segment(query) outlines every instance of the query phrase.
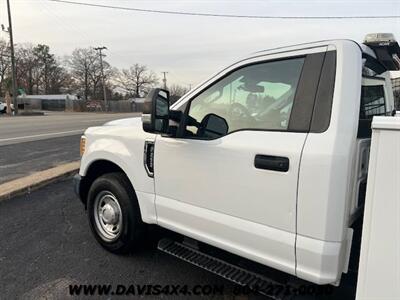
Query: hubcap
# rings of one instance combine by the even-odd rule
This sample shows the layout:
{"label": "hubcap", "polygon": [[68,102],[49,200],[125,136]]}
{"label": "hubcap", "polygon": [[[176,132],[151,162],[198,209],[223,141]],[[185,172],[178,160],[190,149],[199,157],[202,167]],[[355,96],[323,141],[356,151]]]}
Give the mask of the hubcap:
{"label": "hubcap", "polygon": [[121,208],[117,199],[111,192],[107,191],[102,191],[96,196],[94,206],[94,214],[95,220],[96,230],[101,238],[106,241],[110,242],[116,240],[119,236],[121,232],[122,226],[122,215]]}

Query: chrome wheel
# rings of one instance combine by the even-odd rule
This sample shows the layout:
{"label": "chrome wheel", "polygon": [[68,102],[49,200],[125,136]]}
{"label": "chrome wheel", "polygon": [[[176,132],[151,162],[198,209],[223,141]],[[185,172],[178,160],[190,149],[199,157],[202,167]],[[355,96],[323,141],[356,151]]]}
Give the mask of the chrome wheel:
{"label": "chrome wheel", "polygon": [[94,211],[95,224],[96,230],[101,238],[107,242],[111,242],[117,239],[121,233],[122,229],[122,213],[120,205],[117,199],[111,192],[107,191],[102,191],[96,196],[93,207]]}

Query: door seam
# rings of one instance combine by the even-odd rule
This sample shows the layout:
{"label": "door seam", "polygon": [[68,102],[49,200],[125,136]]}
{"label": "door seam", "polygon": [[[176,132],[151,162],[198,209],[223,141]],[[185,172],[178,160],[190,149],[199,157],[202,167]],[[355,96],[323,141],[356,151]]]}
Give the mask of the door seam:
{"label": "door seam", "polygon": [[299,190],[299,186],[300,174],[302,159],[304,150],[309,134],[310,133],[307,133],[303,143],[300,155],[299,161],[297,178],[296,195],[295,215],[295,241],[294,246],[295,270],[295,276],[297,276],[297,248],[298,228],[298,206]]}

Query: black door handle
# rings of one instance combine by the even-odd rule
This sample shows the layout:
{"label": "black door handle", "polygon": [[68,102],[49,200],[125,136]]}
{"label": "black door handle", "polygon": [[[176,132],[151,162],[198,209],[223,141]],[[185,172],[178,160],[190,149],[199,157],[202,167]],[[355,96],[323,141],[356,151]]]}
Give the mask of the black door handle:
{"label": "black door handle", "polygon": [[254,160],[254,164],[255,168],[283,172],[287,172],[289,169],[289,159],[286,157],[263,155],[257,154]]}

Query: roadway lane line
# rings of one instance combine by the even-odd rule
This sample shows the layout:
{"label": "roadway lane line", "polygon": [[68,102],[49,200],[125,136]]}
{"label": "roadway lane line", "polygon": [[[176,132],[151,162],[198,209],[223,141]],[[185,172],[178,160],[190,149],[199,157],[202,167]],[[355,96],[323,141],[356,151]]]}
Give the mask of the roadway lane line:
{"label": "roadway lane line", "polygon": [[94,122],[98,122],[109,121],[118,120],[116,119],[108,118],[106,119],[98,119],[84,120],[80,120],[77,122],[83,123]]}
{"label": "roadway lane line", "polygon": [[10,138],[0,139],[0,143],[3,142],[11,141],[28,139],[33,138],[43,137],[48,136],[54,136],[72,133],[83,133],[86,128],[84,129],[75,130],[59,132],[51,133],[40,134],[27,136],[16,137]]}

